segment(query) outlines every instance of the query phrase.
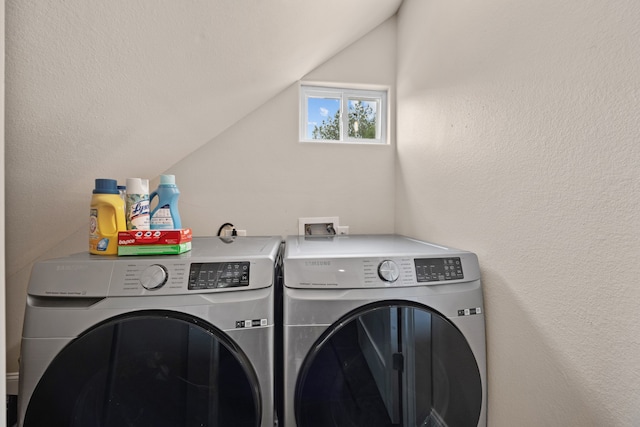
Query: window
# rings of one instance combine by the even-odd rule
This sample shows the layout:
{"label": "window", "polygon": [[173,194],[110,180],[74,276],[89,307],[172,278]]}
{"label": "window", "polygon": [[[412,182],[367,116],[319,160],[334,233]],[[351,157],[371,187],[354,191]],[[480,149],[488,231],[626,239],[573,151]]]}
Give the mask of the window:
{"label": "window", "polygon": [[300,142],[387,144],[387,90],[366,90],[306,85],[302,84],[300,92]]}

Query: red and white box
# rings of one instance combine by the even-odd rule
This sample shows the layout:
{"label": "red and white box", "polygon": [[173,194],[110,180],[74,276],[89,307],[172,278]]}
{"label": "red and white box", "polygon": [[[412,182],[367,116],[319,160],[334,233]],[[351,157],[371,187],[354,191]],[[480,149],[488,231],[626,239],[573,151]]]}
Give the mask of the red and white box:
{"label": "red and white box", "polygon": [[192,241],[192,231],[189,227],[184,229],[166,230],[136,230],[120,231],[118,234],[118,246],[145,245],[176,245]]}

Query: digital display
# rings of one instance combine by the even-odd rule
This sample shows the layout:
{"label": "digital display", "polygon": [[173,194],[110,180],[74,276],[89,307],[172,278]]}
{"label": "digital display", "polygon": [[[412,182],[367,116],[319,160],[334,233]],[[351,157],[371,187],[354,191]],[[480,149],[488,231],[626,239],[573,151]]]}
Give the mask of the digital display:
{"label": "digital display", "polygon": [[453,258],[439,258],[415,259],[415,265],[417,280],[419,282],[442,281],[464,279],[461,260],[458,256]]}
{"label": "digital display", "polygon": [[188,290],[199,290],[223,288],[249,286],[249,272],[250,262],[222,262],[220,263],[193,263],[190,268],[189,277]]}

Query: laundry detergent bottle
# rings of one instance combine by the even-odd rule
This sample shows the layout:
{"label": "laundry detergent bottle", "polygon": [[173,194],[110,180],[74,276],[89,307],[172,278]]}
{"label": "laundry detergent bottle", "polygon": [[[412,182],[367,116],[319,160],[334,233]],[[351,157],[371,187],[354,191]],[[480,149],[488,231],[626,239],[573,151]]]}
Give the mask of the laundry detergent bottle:
{"label": "laundry detergent bottle", "polygon": [[117,185],[117,181],[112,179],[96,179],[90,206],[89,247],[89,252],[93,254],[104,255],[113,255],[117,254],[118,246],[118,231],[126,231],[125,207],[125,203],[121,196]]}
{"label": "laundry detergent bottle", "polygon": [[158,197],[158,204],[151,210],[150,217],[150,228],[153,230],[178,229],[182,229],[181,221],[178,209],[178,200],[180,193],[175,183],[175,175],[160,175],[160,184],[156,190],[150,194],[149,200],[151,205],[155,197]]}

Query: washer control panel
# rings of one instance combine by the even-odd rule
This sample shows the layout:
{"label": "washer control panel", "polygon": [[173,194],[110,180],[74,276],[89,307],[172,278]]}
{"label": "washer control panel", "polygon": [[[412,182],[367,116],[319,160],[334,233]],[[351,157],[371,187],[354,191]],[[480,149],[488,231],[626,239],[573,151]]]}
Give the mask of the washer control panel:
{"label": "washer control panel", "polygon": [[[232,292],[242,292],[242,299],[252,290],[263,290],[274,286],[282,243],[281,236],[266,237],[251,237],[226,240],[216,237],[194,237],[192,250],[179,255],[145,256],[101,256],[83,252],[64,257],[40,261],[33,265],[28,292],[31,297],[93,298],[143,296],[163,297],[173,295],[188,296],[192,302],[205,301],[209,298],[231,298]],[[164,304],[161,297],[158,302]],[[154,301],[150,306],[156,306]]]}
{"label": "washer control panel", "polygon": [[197,290],[223,288],[249,286],[249,278],[250,262],[218,262],[214,263],[192,263],[190,267],[188,286],[188,290]]}
{"label": "washer control panel", "polygon": [[[191,262],[183,261],[168,263],[163,262],[140,264],[132,262],[128,263],[118,263],[111,279],[110,295],[140,295],[150,291],[157,295],[165,295],[195,293],[207,293],[234,289],[240,290],[270,286],[272,282],[272,264],[268,264],[271,268],[265,268],[254,261]],[[254,271],[250,279],[250,270]]]}
{"label": "washer control panel", "polygon": [[145,289],[149,290],[153,290],[161,288],[167,281],[168,277],[167,271],[165,267],[159,264],[153,264],[141,272],[140,279],[140,283]]}
{"label": "washer control panel", "polygon": [[378,274],[381,279],[386,282],[393,283],[399,278],[400,274],[400,269],[398,265],[394,261],[390,260],[385,260],[379,264],[378,269]]}
{"label": "washer control panel", "polygon": [[416,280],[419,282],[444,281],[449,280],[456,280],[464,278],[461,259],[460,257],[452,257],[450,258],[433,258],[415,259]]}

